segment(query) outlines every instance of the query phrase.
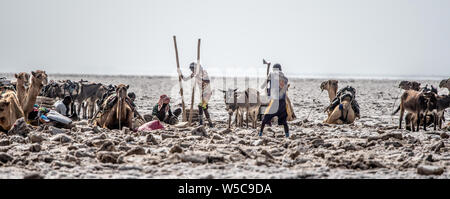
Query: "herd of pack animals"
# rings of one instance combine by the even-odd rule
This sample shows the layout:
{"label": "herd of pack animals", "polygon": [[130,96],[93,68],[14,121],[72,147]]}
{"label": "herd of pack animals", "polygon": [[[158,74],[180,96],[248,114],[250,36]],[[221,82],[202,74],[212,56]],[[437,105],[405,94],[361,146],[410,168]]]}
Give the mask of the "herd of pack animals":
{"label": "herd of pack animals", "polygon": [[[46,71],[38,70],[29,74],[24,72],[15,74],[16,82],[13,83],[13,87],[3,87],[0,99],[0,126],[2,131],[9,131],[18,119],[23,118],[29,123],[28,116],[33,109],[38,95],[56,99],[68,95],[72,97],[71,112],[76,114],[82,119],[87,119],[95,125],[110,129],[119,129],[124,126],[133,129],[138,128],[132,124],[137,111],[130,105],[127,93],[129,85],[120,84],[115,86],[96,83],[90,83],[82,80],[78,82],[68,80],[48,83]],[[408,111],[405,117],[406,129],[418,132],[421,125],[425,131],[428,125],[434,124],[434,128],[442,129],[442,124],[445,120],[444,115],[445,109],[450,106],[450,95],[438,95],[437,88],[428,86],[421,88],[418,82],[403,81],[398,85],[401,89],[405,90],[400,99],[400,104],[393,115],[400,111],[399,124],[397,128],[401,129],[404,112]],[[244,115],[246,114],[247,128],[249,120],[256,129],[258,118],[261,114],[261,107],[264,103],[258,90],[250,88],[240,93],[238,89],[220,90],[224,95],[224,100],[228,116],[228,128],[231,128],[232,118],[234,113],[236,126],[242,127],[244,122]],[[329,80],[321,83],[320,89],[328,91],[330,105],[325,110],[328,116],[324,123],[331,124],[352,124],[359,117],[359,106],[353,103],[356,91],[351,87],[346,87],[338,92],[338,80]],[[439,88],[446,88],[450,91],[450,78],[440,81]],[[114,104],[107,107],[107,97],[116,96]],[[295,114],[288,115],[288,121],[295,119]],[[340,94],[350,90],[350,94]],[[81,109],[83,114],[80,117]]]}

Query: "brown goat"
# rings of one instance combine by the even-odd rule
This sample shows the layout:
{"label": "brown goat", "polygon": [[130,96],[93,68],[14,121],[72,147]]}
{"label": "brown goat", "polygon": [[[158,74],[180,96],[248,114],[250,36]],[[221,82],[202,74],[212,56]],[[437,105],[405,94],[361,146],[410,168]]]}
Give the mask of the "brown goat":
{"label": "brown goat", "polygon": [[450,95],[440,95],[442,96],[437,96],[436,106],[430,108],[435,108],[433,112],[435,117],[434,118],[434,130],[436,130],[436,126],[440,126],[439,127],[440,130],[442,127],[442,122],[444,119],[444,112],[449,106],[450,108]]}
{"label": "brown goat", "polygon": [[[434,93],[433,95],[429,95],[425,93],[420,92],[413,90],[407,90],[402,94],[401,98],[401,102],[399,106],[395,112],[394,111],[393,115],[396,114],[400,109],[399,128],[400,130],[401,128],[402,122],[405,110],[414,114],[417,119],[417,131],[419,131],[419,128],[420,122],[422,118],[422,114],[433,110],[433,103],[436,103],[436,98],[433,99]],[[424,130],[426,130],[426,122],[424,122]]]}

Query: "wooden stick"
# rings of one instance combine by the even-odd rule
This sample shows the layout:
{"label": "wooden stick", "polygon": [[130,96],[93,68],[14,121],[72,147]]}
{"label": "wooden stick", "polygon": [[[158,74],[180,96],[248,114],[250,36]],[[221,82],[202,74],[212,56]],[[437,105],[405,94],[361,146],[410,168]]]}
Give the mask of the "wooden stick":
{"label": "wooden stick", "polygon": [[267,60],[263,59],[263,64],[266,64],[267,66],[266,81],[267,86],[266,88],[266,92],[269,97],[269,86],[268,84],[270,80],[269,79],[270,67],[271,63],[266,61]]}
{"label": "wooden stick", "polygon": [[185,109],[185,105],[183,92],[182,79],[180,69],[179,59],[177,46],[176,37],[177,36],[173,36],[175,50],[176,56],[177,70],[179,74],[178,73],[179,79],[180,92],[182,103],[182,120],[183,122],[187,121],[187,119]]}
{"label": "wooden stick", "polygon": [[249,101],[250,95],[249,82],[249,78],[247,77],[246,76],[245,81],[246,91],[244,91],[248,93],[247,94],[243,96],[245,96],[246,113],[246,128],[249,128],[249,123],[248,125],[249,119]]}
{"label": "wooden stick", "polygon": [[[194,86],[193,84],[192,89],[191,104],[189,117],[188,124],[190,127],[192,123],[193,111],[195,91],[196,82],[195,81],[195,73],[198,72],[199,67],[200,55],[200,45],[201,41],[202,40],[198,39],[197,60],[197,64],[196,68],[194,72]],[[199,117],[201,117],[200,115]]]}
{"label": "wooden stick", "polygon": [[[202,80],[201,85],[201,108],[203,108],[204,98],[204,81],[203,70],[202,68],[201,78],[201,82]],[[200,41],[202,40],[198,39],[198,43],[197,56],[197,69],[201,68],[200,67]],[[201,114],[200,117],[203,117]],[[205,123],[204,121],[203,126]],[[206,118],[206,115],[205,116]]]}

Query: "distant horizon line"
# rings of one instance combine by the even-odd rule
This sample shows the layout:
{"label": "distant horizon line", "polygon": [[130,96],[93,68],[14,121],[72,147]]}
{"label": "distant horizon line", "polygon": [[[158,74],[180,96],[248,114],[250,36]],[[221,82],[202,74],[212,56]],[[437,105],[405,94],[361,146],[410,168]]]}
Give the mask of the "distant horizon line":
{"label": "distant horizon line", "polygon": [[[292,75],[286,74],[286,76],[296,79],[328,79],[332,78],[337,79],[364,79],[371,80],[369,79],[378,80],[405,80],[403,79],[412,80],[439,80],[446,79],[450,77],[450,75],[397,75],[381,74],[377,75],[359,74],[353,74],[331,73],[325,74],[307,73],[301,74],[291,73]],[[79,73],[46,73],[49,75],[72,76],[81,76],[79,75],[88,76],[105,76],[112,77],[116,76],[118,77],[122,76],[135,77],[177,77],[177,73],[155,74],[151,75],[133,74],[99,74],[93,73],[89,74]],[[229,78],[236,77],[240,78],[244,78],[247,76],[224,76],[211,74],[210,77],[217,78],[222,78],[224,77]],[[1,72],[0,74],[5,74],[14,75],[14,72]],[[256,76],[250,74],[249,78],[256,78]]]}

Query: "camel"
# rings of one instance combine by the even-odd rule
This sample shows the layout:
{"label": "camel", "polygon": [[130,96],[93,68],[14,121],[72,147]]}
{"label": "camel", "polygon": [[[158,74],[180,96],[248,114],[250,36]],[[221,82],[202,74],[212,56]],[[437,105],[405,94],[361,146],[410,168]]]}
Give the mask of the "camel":
{"label": "camel", "polygon": [[116,87],[116,96],[113,95],[107,98],[103,104],[101,108],[105,110],[99,117],[95,118],[94,125],[99,126],[103,128],[114,129],[122,129],[123,125],[131,129],[132,129],[133,121],[132,123],[134,113],[130,105],[126,102],[127,98],[127,91],[130,86],[121,84]]}
{"label": "camel", "polygon": [[356,116],[355,112],[352,107],[352,103],[353,97],[349,95],[343,95],[340,100],[340,104],[333,109],[335,110],[333,110],[325,121],[325,123],[330,124],[350,124],[354,122],[356,118]]}
{"label": "camel", "polygon": [[9,131],[12,127],[16,120],[22,117],[24,117],[24,113],[19,103],[19,101],[15,92],[13,91],[6,91],[5,93],[1,95],[0,100],[0,127],[4,130]]}
{"label": "camel", "polygon": [[40,93],[42,89],[47,83],[47,75],[44,71],[39,70],[35,71],[32,71],[31,82],[31,84],[29,88],[24,101],[22,105],[23,113],[24,111],[25,120],[28,121],[28,116],[30,112],[32,112],[34,106],[36,102],[37,97]]}
{"label": "camel", "polygon": [[26,94],[28,90],[27,89],[28,85],[29,87],[29,82],[30,76],[28,73],[22,72],[23,73],[15,74],[15,78],[17,79],[16,86],[17,93],[17,97],[19,101],[19,105],[22,106],[25,99]]}
{"label": "camel", "polygon": [[328,91],[328,93],[330,101],[331,102],[335,99],[338,88],[338,80],[329,80],[321,83],[320,87],[321,91],[326,90]]}
{"label": "camel", "polygon": [[356,118],[360,118],[360,112],[359,105],[355,98],[356,98],[356,91],[352,86],[347,86],[338,91],[334,99],[326,109],[328,113],[328,118],[323,122],[330,124],[350,124],[354,122]]}
{"label": "camel", "polygon": [[446,79],[445,79],[440,82],[439,87],[440,88],[447,88],[449,91],[450,93],[450,78]]}
{"label": "camel", "polygon": [[[413,90],[406,90],[401,97],[401,102],[399,106],[392,115],[395,115],[400,109],[399,127],[397,128],[402,129],[402,122],[405,110],[415,115],[411,118],[418,118],[411,121],[417,121],[417,125],[416,130],[419,131],[419,128],[422,117],[427,114],[428,111],[432,111],[436,106],[436,97],[433,98],[434,94],[429,92],[429,94]],[[424,130],[426,130],[426,122],[423,122]],[[414,128],[411,130],[414,131]]]}

